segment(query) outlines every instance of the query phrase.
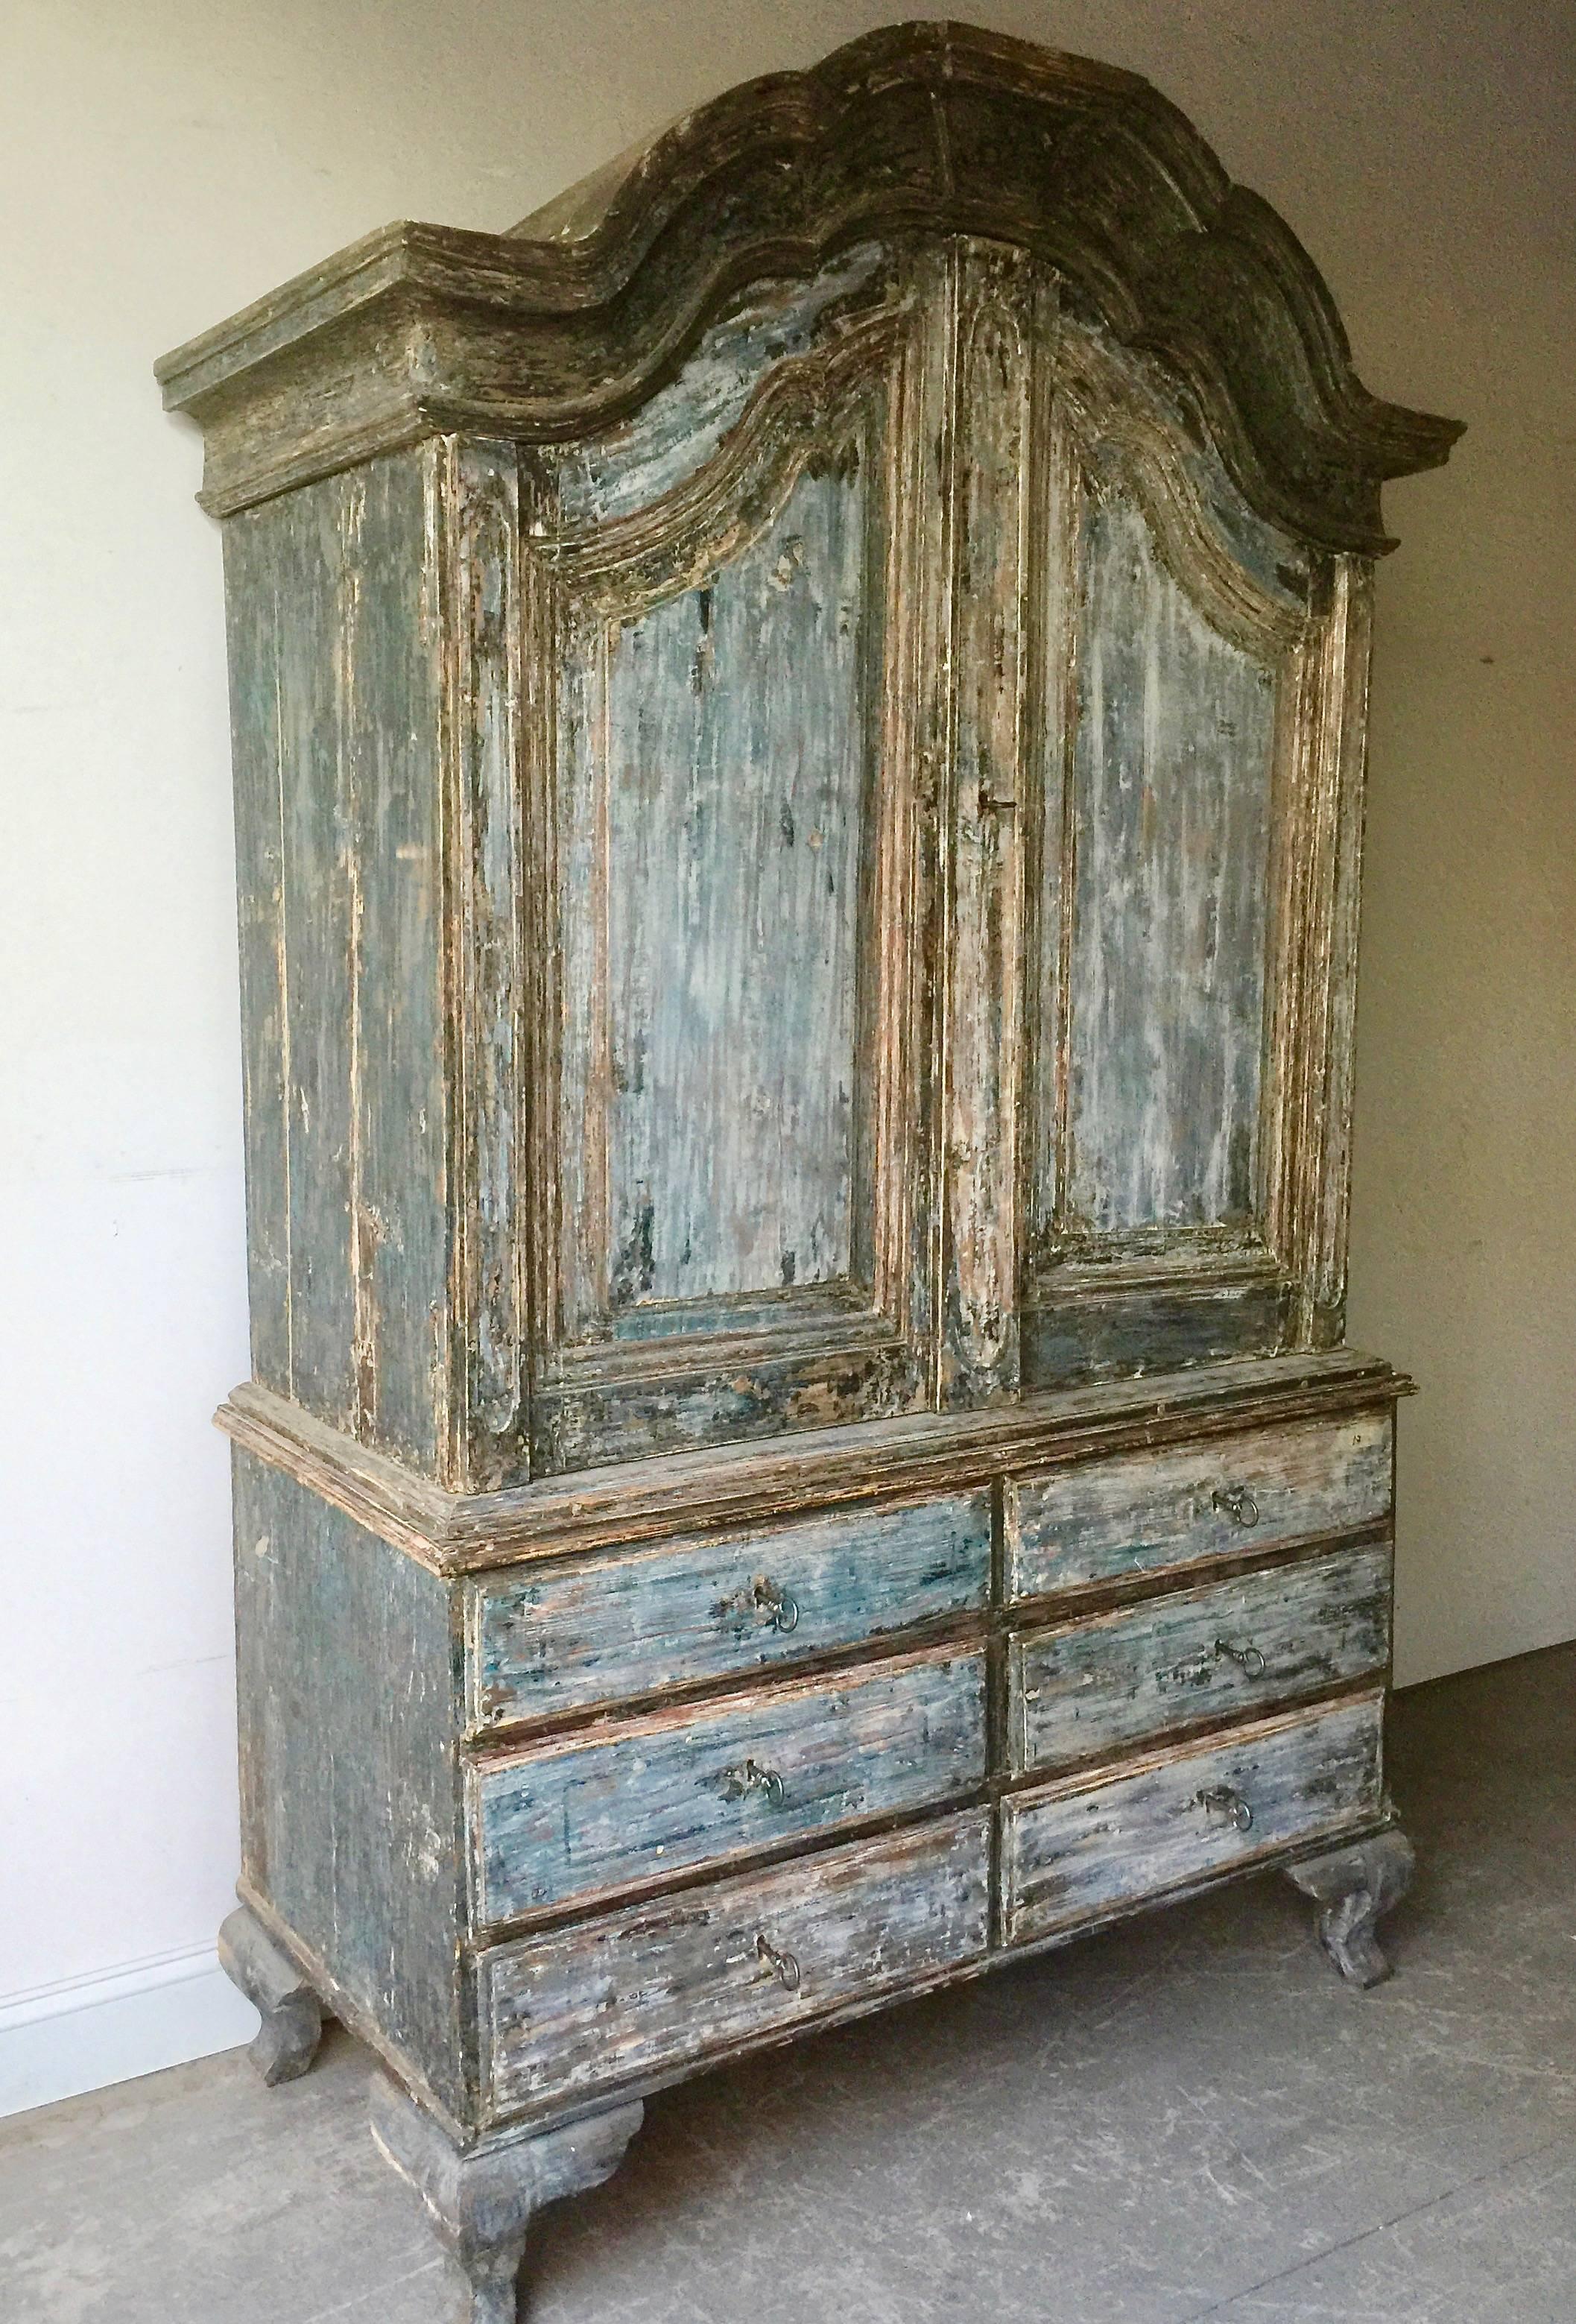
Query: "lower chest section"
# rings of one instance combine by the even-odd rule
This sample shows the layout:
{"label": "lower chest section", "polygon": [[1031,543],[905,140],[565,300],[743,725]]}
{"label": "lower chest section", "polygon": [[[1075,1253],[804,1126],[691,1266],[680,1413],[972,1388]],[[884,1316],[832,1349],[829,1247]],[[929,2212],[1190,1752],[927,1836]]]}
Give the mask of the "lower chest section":
{"label": "lower chest section", "polygon": [[1387,1408],[1003,1472],[947,1491],[483,1573],[465,1585],[463,1847],[481,2111],[491,2119],[554,2110],[850,2014],[1383,1820],[1383,1718],[1390,1637],[1391,1416]]}

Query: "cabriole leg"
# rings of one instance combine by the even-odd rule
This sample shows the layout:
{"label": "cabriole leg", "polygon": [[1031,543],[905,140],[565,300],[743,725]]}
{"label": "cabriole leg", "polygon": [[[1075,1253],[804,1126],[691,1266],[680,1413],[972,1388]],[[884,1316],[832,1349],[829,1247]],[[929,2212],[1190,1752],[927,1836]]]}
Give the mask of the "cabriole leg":
{"label": "cabriole leg", "polygon": [[519,2281],[531,2218],[546,2202],[592,2188],[611,2175],[641,2122],[643,2108],[637,2100],[554,2131],[490,2140],[469,2149],[458,2148],[440,2126],[381,2070],[373,2077],[370,2098],[373,2138],[385,2157],[420,2195],[438,2239],[464,2270],[469,2289],[464,2324],[518,2324]]}
{"label": "cabriole leg", "polygon": [[322,2004],[294,1963],[245,1906],[241,1904],[223,1923],[218,1938],[218,1956],[225,1972],[262,2015],[262,2026],[248,2052],[264,2083],[271,2087],[305,2073],[311,2065],[320,2042],[323,2022]]}
{"label": "cabriole leg", "polygon": [[1320,1941],[1345,1979],[1364,1988],[1378,1983],[1392,1972],[1377,1941],[1374,1930],[1379,1918],[1399,1902],[1411,1884],[1415,1861],[1412,1844],[1401,1831],[1394,1829],[1377,1837],[1288,1867],[1290,1879],[1320,1906],[1317,1926]]}

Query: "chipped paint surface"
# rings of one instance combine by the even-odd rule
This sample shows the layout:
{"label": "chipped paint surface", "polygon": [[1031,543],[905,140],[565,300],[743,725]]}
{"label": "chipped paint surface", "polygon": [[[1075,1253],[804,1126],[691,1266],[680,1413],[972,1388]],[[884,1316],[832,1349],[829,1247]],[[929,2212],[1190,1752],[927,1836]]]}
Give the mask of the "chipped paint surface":
{"label": "chipped paint surface", "polygon": [[570,954],[567,1041],[589,1052],[566,1068],[589,1105],[606,1107],[600,1147],[607,1228],[603,1311],[826,1282],[849,1275],[855,1069],[856,954],[866,760],[863,703],[868,628],[862,470],[853,455],[825,474],[802,476],[763,535],[714,577],[601,638],[593,672],[566,671],[565,786],[573,914],[585,927]]}
{"label": "chipped paint surface", "polygon": [[1340,1552],[1167,1594],[1132,1607],[1022,1634],[1009,1646],[1008,1730],[1014,1769],[1024,1774],[1107,1755],[1157,1733],[1220,1719],[1249,1716],[1265,1706],[1384,1673],[1388,1658],[1393,1559],[1387,1544]]}
{"label": "chipped paint surface", "polygon": [[839,1849],[809,1863],[721,1884],[696,1894],[604,1917],[558,1935],[492,1951],[483,1968],[482,2011],[489,2101],[498,2114],[585,2092],[793,2030],[842,2006],[871,2004],[982,1956],[988,1932],[989,1821],[976,1813],[886,1840]]}
{"label": "chipped paint surface", "polygon": [[367,2036],[428,2113],[380,2119],[462,2242],[502,2191],[472,2259],[477,2317],[502,2315],[532,2203],[612,2167],[644,2092],[703,2061],[781,2040],[1245,1869],[1340,1842],[1305,1877],[1364,1978],[1383,1970],[1370,1932],[1409,1862],[1381,1790],[1396,1374],[1341,1350],[1370,575],[1381,476],[1442,457],[1454,430],[1362,395],[1303,254],[1169,111],[1123,77],[943,25],[899,28],[699,112],[535,239],[400,227],[172,361],[171,400],[198,410],[227,530],[255,1384],[234,1399],[245,1906],[300,2063],[314,1993]]}
{"label": "chipped paint surface", "polygon": [[1262,1214],[1259,1184],[1260,1069],[1265,1040],[1268,847],[1276,701],[1275,674],[1212,630],[1159,563],[1141,512],[1103,501],[1090,512],[1078,665],[1081,692],[1074,762],[1068,1207],[1074,1221],[1097,1234],[1139,1227],[1250,1225]]}
{"label": "chipped paint surface", "polygon": [[1332,1534],[1383,1522],[1392,1508],[1393,1425],[1389,1414],[1377,1412],[1333,1424],[1310,1420],[1282,1429],[1229,1435],[1012,1482],[1004,1511],[1010,1593],[1026,1598],[1178,1570],[1213,1557],[1253,1554],[1309,1534]]}
{"label": "chipped paint surface", "polygon": [[604,1729],[483,1761],[470,1775],[471,1821],[477,1854],[477,1922],[493,1924],[712,1862],[967,1795],[985,1780],[984,1656],[944,1651],[872,1664],[848,1677],[786,1681],[710,1705],[652,1712]]}
{"label": "chipped paint surface", "polygon": [[473,1725],[490,1728],[791,1662],[946,1616],[982,1609],[989,1594],[991,1519],[990,1496],[978,1492],[891,1508],[819,1515],[732,1536],[703,1536],[610,1559],[556,1563],[550,1570],[481,1582],[473,1594],[467,1669]]}
{"label": "chipped paint surface", "polygon": [[1003,1915],[1009,1942],[1024,1942],[1107,1916],[1135,1898],[1176,1892],[1233,1866],[1247,1866],[1294,1840],[1308,1844],[1381,1808],[1383,1696],[1371,1695],[1331,1708],[1277,1719],[1102,1778],[1022,1794],[1007,1804],[1003,1823]]}

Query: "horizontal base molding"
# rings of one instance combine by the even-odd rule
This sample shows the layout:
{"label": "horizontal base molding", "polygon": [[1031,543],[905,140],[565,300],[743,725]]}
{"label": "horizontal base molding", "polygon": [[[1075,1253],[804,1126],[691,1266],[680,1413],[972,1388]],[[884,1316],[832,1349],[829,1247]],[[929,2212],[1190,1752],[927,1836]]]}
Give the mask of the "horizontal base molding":
{"label": "horizontal base molding", "polygon": [[212,1944],[128,1965],[123,1969],[42,1988],[0,2003],[0,2117],[16,2115],[249,2043],[257,2031],[258,2015],[226,1978]]}
{"label": "horizontal base molding", "polygon": [[747,1525],[807,1507],[959,1490],[1012,1467],[1046,1466],[1185,1439],[1377,1407],[1411,1391],[1412,1383],[1383,1360],[1344,1350],[1230,1360],[1027,1397],[1010,1406],[856,1423],[592,1469],[481,1494],[454,1494],[253,1381],[238,1386],[215,1419],[238,1447],[289,1476],[376,1536],[446,1579],[525,1560],[651,1539],[704,1526]]}

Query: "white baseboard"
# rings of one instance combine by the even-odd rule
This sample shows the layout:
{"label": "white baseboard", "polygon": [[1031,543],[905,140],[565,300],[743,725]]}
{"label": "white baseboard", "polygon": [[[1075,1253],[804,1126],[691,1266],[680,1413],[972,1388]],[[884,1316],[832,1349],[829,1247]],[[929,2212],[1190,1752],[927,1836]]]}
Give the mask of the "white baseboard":
{"label": "white baseboard", "polygon": [[116,1971],[67,1980],[0,2001],[0,2118],[245,2044],[258,2029],[257,2013],[228,1982],[212,1944],[134,1962]]}

